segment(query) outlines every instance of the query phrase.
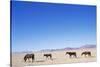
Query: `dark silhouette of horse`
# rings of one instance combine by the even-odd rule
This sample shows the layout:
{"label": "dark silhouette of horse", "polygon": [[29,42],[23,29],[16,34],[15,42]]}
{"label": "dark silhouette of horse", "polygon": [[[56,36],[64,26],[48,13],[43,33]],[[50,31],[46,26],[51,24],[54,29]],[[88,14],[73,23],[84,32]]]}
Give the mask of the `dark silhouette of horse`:
{"label": "dark silhouette of horse", "polygon": [[91,52],[89,51],[84,51],[86,52],[82,52],[81,56],[85,55],[86,58],[87,54],[89,56],[91,56]]}
{"label": "dark silhouette of horse", "polygon": [[47,58],[50,58],[52,61],[53,59],[52,58],[52,54],[45,54],[42,56],[45,56],[47,60]]}
{"label": "dark silhouette of horse", "polygon": [[73,56],[76,58],[77,57],[76,52],[66,52],[65,56],[66,55],[68,54],[70,58]]}
{"label": "dark silhouette of horse", "polygon": [[25,63],[28,59],[28,62],[31,58],[33,63],[34,59],[34,54],[27,54],[24,56],[24,59]]}

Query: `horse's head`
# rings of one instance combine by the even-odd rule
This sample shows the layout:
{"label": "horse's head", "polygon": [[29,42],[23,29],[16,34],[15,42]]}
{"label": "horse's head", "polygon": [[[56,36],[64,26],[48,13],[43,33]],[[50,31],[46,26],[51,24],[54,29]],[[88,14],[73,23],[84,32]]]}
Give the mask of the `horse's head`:
{"label": "horse's head", "polygon": [[81,55],[82,57],[84,53],[81,53]]}
{"label": "horse's head", "polygon": [[67,51],[65,55],[70,53],[68,52]]}
{"label": "horse's head", "polygon": [[43,56],[47,56],[45,53]]}

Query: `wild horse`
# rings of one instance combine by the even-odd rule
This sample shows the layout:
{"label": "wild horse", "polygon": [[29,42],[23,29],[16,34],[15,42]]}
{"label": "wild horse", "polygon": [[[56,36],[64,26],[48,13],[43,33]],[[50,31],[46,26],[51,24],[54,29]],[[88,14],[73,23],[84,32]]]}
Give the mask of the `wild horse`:
{"label": "wild horse", "polygon": [[52,54],[45,54],[43,55],[47,58],[45,59],[50,58],[52,61],[53,59],[52,58]]}
{"label": "wild horse", "polygon": [[76,52],[66,52],[65,56],[66,55],[68,54],[70,58],[73,56],[76,58],[77,58]]}
{"label": "wild horse", "polygon": [[25,63],[28,59],[28,62],[31,58],[32,59],[32,63],[33,62],[35,58],[34,54],[27,54],[24,56],[24,59]]}
{"label": "wild horse", "polygon": [[84,51],[86,52],[82,52],[81,56],[85,55],[85,58],[87,56],[91,56],[91,52],[89,51]]}

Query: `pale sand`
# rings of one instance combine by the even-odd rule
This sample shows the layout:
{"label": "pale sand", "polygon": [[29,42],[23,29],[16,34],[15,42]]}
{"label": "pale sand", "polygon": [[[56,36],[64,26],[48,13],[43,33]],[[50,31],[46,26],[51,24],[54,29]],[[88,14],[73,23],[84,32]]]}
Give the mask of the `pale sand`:
{"label": "pale sand", "polygon": [[[12,54],[12,67],[19,67],[28,66],[32,65],[31,66],[38,65],[42,65],[46,64],[44,65],[51,64],[58,64],[73,63],[79,63],[83,62],[81,63],[86,62],[95,62],[96,60],[96,54],[97,56],[96,52],[96,48],[92,48],[88,49],[83,49],[69,50],[58,51],[46,52],[33,52],[35,55],[35,61],[33,63],[28,61],[26,62],[25,63],[23,59],[26,53],[18,53],[14,54],[16,53]],[[67,52],[73,52],[73,51],[77,53],[77,58],[69,58],[69,56],[64,54]],[[81,53],[85,51],[91,51],[92,55],[91,57],[87,57],[81,56]],[[51,53],[52,55],[53,61],[49,59],[46,59],[44,56],[43,58],[43,54],[47,54],[45,53]]]}

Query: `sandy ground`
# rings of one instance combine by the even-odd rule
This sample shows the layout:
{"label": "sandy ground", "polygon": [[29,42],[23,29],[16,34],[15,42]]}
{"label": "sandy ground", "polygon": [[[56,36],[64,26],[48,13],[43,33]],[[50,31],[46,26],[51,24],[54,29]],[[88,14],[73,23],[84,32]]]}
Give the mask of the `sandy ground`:
{"label": "sandy ground", "polygon": [[[12,53],[12,67],[18,67],[31,66],[38,65],[42,65],[46,64],[44,65],[49,64],[58,64],[73,63],[79,63],[83,62],[81,63],[86,62],[95,62],[96,60],[96,48],[91,48],[89,49],[84,49],[70,50],[57,51],[47,52],[33,52],[35,55],[35,60],[32,64],[31,60],[26,62],[24,62],[23,57],[27,54],[25,53]],[[65,55],[66,52],[76,52],[77,54],[77,58],[76,58],[72,57],[74,58],[69,58],[69,55]],[[81,56],[81,53],[85,51],[91,51],[92,55],[91,57],[87,57]],[[44,57],[43,58],[43,54],[47,54],[45,53],[51,53],[52,55],[53,60],[47,59]]]}

